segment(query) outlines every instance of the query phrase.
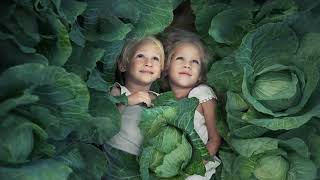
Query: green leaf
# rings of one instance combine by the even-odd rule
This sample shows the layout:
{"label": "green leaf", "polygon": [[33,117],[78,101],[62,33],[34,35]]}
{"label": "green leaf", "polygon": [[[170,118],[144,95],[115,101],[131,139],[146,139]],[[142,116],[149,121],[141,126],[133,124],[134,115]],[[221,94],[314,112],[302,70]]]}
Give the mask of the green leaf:
{"label": "green leaf", "polygon": [[[108,179],[113,179],[111,178],[119,179],[124,178],[132,180],[141,180],[139,170],[143,165],[147,165],[148,163],[146,162],[142,165],[139,167],[137,156],[128,153],[111,147],[107,147],[106,146],[105,151],[107,154],[109,163],[104,177]],[[150,156],[146,155],[148,156],[143,156],[146,158],[150,158]]]}
{"label": "green leaf", "polygon": [[[34,53],[34,49],[32,48],[21,46],[17,47],[16,43],[9,40],[5,40],[1,38],[3,34],[1,34],[0,48],[0,52],[2,56],[1,59],[2,59],[0,68],[0,72],[4,71],[8,68],[16,65],[20,65],[26,63],[37,63],[45,65],[49,64],[47,58],[40,54],[36,53]],[[12,39],[12,40],[16,41],[13,39]]]}
{"label": "green leaf", "polygon": [[104,92],[94,90],[90,88],[90,95],[89,112],[92,117],[87,119],[87,125],[83,125],[79,127],[78,134],[80,139],[84,141],[89,142],[101,144],[105,143],[112,137],[118,133],[120,129],[120,117],[121,117],[116,105],[111,101],[109,96]]}
{"label": "green leaf", "polygon": [[94,68],[91,72],[87,81],[87,86],[90,88],[95,89],[95,90],[104,92],[108,93],[110,88],[113,86],[107,82],[102,78],[100,74],[101,74],[100,72],[95,69]]}
{"label": "green leaf", "polygon": [[294,31],[284,23],[271,23],[262,26],[251,32],[246,35],[243,40],[236,55],[236,61],[244,66],[249,69],[246,65],[250,65],[252,70],[256,72],[260,72],[264,68],[276,63],[284,57],[290,57],[295,53],[299,46],[297,37]]}
{"label": "green leaf", "polygon": [[307,158],[311,157],[310,156],[309,148],[308,147],[305,143],[304,141],[299,138],[294,138],[283,141],[279,141],[279,146],[284,148],[288,150],[287,151],[293,150],[294,151],[299,155],[302,157]]}
{"label": "green leaf", "polygon": [[[78,1],[74,0],[70,0],[68,1],[61,1],[61,5],[60,6],[61,10],[60,12],[62,17],[64,17],[68,20],[69,24],[73,24],[76,21],[77,17],[83,13],[87,7],[87,3],[85,2]],[[57,8],[59,8],[58,6]]]}
{"label": "green leaf", "polygon": [[91,72],[96,66],[96,62],[100,60],[103,56],[105,51],[101,48],[98,48],[94,47],[91,43],[87,43],[86,42],[85,47],[81,47],[74,44],[73,45],[73,50],[71,55],[69,59],[64,66],[67,70],[74,73],[78,75],[83,79],[86,80],[88,72]]}
{"label": "green leaf", "polygon": [[296,154],[292,154],[288,157],[290,164],[290,168],[287,176],[287,180],[309,179],[316,179],[317,171],[316,167],[312,161],[308,159],[306,159]]}
{"label": "green leaf", "polygon": [[310,137],[309,145],[311,154],[311,158],[317,166],[318,167],[320,167],[320,145],[319,147],[320,143],[320,136],[318,135],[314,135]]}
{"label": "green leaf", "polygon": [[[155,169],[155,172],[157,176],[162,177],[171,177],[177,175],[181,169],[182,169],[188,164],[190,159],[191,159],[192,153],[192,147],[189,143],[186,137],[182,136],[181,143],[179,143],[175,149],[165,155],[163,159],[163,164],[162,164]],[[165,143],[167,143],[166,140]]]}
{"label": "green leaf", "polygon": [[124,40],[120,41],[114,41],[109,43],[105,43],[103,46],[104,50],[105,48],[105,53],[101,61],[103,64],[103,74],[104,74],[103,78],[108,82],[114,82],[115,80],[116,64],[117,59],[120,54],[125,42],[124,43]]}
{"label": "green leaf", "polygon": [[257,22],[261,23],[274,22],[278,22],[283,20],[297,13],[298,9],[298,8],[294,0],[276,0],[274,1],[268,1],[263,4],[260,10],[256,15],[254,21]]}
{"label": "green leaf", "polygon": [[287,172],[289,168],[289,164],[283,157],[279,156],[266,156],[268,157],[264,157],[259,161],[258,165],[254,171],[254,175],[260,180],[285,180],[287,175]]}
{"label": "green leaf", "polygon": [[45,18],[42,23],[43,23],[42,26],[49,26],[50,36],[42,36],[41,42],[37,45],[37,48],[40,53],[45,55],[48,59],[50,64],[53,65],[60,66],[64,65],[70,56],[72,52],[72,48],[67,28],[61,21],[58,17],[54,16],[54,14],[51,10],[45,13],[47,14],[42,14]]}
{"label": "green leaf", "polygon": [[67,148],[63,150],[62,150],[61,154],[57,157],[55,157],[55,159],[69,166],[73,171],[71,175],[70,176],[71,179],[81,180],[88,179],[96,180],[100,180],[103,175],[105,172],[107,165],[107,160],[104,153],[100,150],[92,145],[88,144],[80,143],[76,143],[78,144],[67,144],[61,147],[68,146],[67,147]]}
{"label": "green leaf", "polygon": [[250,122],[250,123],[273,130],[278,130],[283,129],[287,130],[292,129],[299,127],[307,122],[315,116],[319,114],[320,106],[320,105],[317,105],[317,106],[306,112],[301,114],[301,115],[290,117],[291,116],[277,118],[273,118],[269,119],[270,118],[252,119]]}
{"label": "green leaf", "polygon": [[225,92],[228,90],[236,92],[240,92],[242,83],[243,70],[237,62],[235,62],[233,57],[227,57],[222,60],[216,62],[212,64],[211,68],[207,75],[207,80],[208,84],[214,87],[219,91],[217,92]]}
{"label": "green leaf", "polygon": [[230,45],[233,44],[240,44],[240,40],[241,41],[243,36],[250,30],[250,26],[252,15],[250,9],[236,8],[232,8],[223,11],[219,13],[213,18],[211,22],[211,26],[209,30],[209,34],[214,38],[216,42]]}
{"label": "green leaf", "polygon": [[15,164],[20,163],[26,162],[29,160],[29,156],[33,149],[34,145],[34,135],[37,134],[43,139],[47,139],[47,134],[42,128],[35,124],[22,117],[11,114],[8,114],[2,121],[0,127],[0,138],[1,142],[0,151],[0,159],[2,162]]}
{"label": "green leaf", "polygon": [[234,147],[237,152],[243,156],[248,157],[258,154],[263,153],[267,151],[274,150],[278,148],[278,141],[279,140],[270,138],[264,137],[260,137],[262,138],[248,139],[232,139],[231,142],[232,146]]}
{"label": "green leaf", "polygon": [[173,93],[172,91],[168,91],[168,92],[161,93],[153,102],[154,106],[159,106],[168,104],[176,102],[176,98]]}
{"label": "green leaf", "polygon": [[17,97],[11,98],[0,103],[0,116],[4,116],[5,115],[11,110],[19,106],[24,105],[30,104],[34,103],[39,100],[38,96],[36,96],[29,94],[25,93],[22,95]]}
{"label": "green leaf", "polygon": [[171,22],[173,19],[173,8],[172,1],[170,0],[156,1],[158,0],[135,0],[137,1],[133,1],[134,6],[138,8],[140,13],[141,14],[139,20],[135,23],[133,23],[134,27],[134,29],[130,32],[129,36],[132,37],[144,37],[144,36],[156,34],[164,30],[164,28],[168,26]]}
{"label": "green leaf", "polygon": [[130,2],[119,1],[101,0],[93,0],[88,2],[88,7],[83,15],[84,21],[83,27],[81,30],[86,37],[87,40],[92,41],[105,41],[110,42],[114,41],[123,40],[126,36],[132,29],[133,27],[131,23],[125,23],[121,21],[118,17],[123,18],[123,14],[132,16],[131,12],[136,8],[132,7],[132,11],[123,11],[120,15],[119,13],[120,9],[128,5],[133,4]]}
{"label": "green leaf", "polygon": [[68,73],[62,68],[51,66],[44,66],[40,64],[25,64],[10,68],[0,76],[0,88],[1,92],[0,99],[2,101],[9,99],[23,93],[26,89],[32,95],[38,96],[39,100],[32,104],[17,107],[16,111],[26,116],[30,119],[43,127],[47,132],[51,138],[59,139],[63,139],[71,132],[76,129],[84,122],[85,122],[88,116],[89,92],[84,82],[79,77],[72,73]]}
{"label": "green leaf", "polygon": [[0,178],[3,179],[19,180],[23,179],[32,180],[41,180],[46,179],[51,180],[58,179],[63,180],[67,180],[72,171],[73,170],[66,165],[61,162],[56,161],[56,160],[49,159],[45,159],[43,160],[33,161],[33,162],[21,165],[17,167],[0,167]]}
{"label": "green leaf", "polygon": [[[37,19],[35,12],[31,11],[26,10],[28,9],[21,8],[17,8],[15,13],[14,17],[16,20],[17,24],[23,31],[26,35],[27,37],[31,38],[34,42],[33,46],[34,45],[40,42],[40,36]],[[28,41],[30,41],[29,39]]]}

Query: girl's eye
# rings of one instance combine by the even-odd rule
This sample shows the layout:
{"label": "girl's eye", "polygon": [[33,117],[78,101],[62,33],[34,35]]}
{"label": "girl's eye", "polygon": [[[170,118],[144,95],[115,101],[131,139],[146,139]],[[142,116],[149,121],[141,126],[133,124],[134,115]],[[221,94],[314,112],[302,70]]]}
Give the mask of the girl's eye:
{"label": "girl's eye", "polygon": [[157,57],[153,57],[153,60],[158,61],[159,61],[161,60]]}
{"label": "girl's eye", "polygon": [[182,57],[177,57],[176,60],[184,60],[184,58]]}
{"label": "girl's eye", "polygon": [[141,58],[145,56],[142,54],[137,54],[136,56],[137,58]]}
{"label": "girl's eye", "polygon": [[199,60],[192,60],[192,63],[199,64],[200,64]]}

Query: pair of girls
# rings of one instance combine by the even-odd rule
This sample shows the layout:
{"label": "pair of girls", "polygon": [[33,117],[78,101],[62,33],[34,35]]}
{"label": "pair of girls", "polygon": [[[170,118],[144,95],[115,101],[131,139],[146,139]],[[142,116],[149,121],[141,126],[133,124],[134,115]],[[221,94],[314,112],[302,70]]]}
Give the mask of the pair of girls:
{"label": "pair of girls", "polygon": [[[199,104],[194,116],[194,128],[202,140],[206,145],[210,155],[214,156],[217,152],[220,144],[220,137],[217,131],[216,124],[215,110],[216,106],[216,95],[210,87],[204,84],[206,77],[206,70],[208,57],[204,47],[201,41],[195,34],[181,30],[176,30],[166,33],[164,42],[165,50],[160,41],[153,37],[148,37],[141,40],[132,40],[126,44],[118,61],[118,71],[124,75],[124,86],[116,83],[110,92],[114,96],[118,96],[124,94],[128,97],[128,106],[120,105],[118,107],[121,113],[121,125],[120,132],[112,138],[104,147],[107,153],[109,165],[106,179],[117,179],[112,176],[112,172],[119,171],[126,168],[126,174],[139,179],[139,174],[137,174],[139,166],[136,164],[130,164],[126,163],[128,159],[135,159],[139,152],[143,138],[138,127],[141,112],[142,108],[141,104],[145,104],[149,107],[158,94],[154,92],[150,91],[151,84],[161,76],[161,72],[163,71],[164,76],[177,99],[181,99],[187,97],[195,97],[199,99]],[[193,175],[187,178],[188,180],[195,179],[199,180],[204,179],[210,179],[216,168],[219,164],[218,160],[206,162],[206,176]]]}

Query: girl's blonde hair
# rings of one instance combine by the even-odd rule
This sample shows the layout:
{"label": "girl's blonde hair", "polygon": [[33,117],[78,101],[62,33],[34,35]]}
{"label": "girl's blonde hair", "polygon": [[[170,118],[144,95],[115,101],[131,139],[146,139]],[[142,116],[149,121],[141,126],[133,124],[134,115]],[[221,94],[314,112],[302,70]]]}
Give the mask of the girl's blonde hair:
{"label": "girl's blonde hair", "polygon": [[117,59],[116,79],[117,80],[122,84],[124,84],[125,79],[124,78],[124,74],[118,70],[119,63],[127,66],[130,62],[130,60],[134,54],[137,46],[138,46],[143,42],[147,41],[151,41],[155,46],[159,48],[161,54],[160,55],[161,71],[162,69],[163,71],[164,67],[165,54],[163,46],[160,40],[153,36],[146,36],[148,37],[140,38],[135,38],[127,40],[127,41],[121,52],[121,53]]}
{"label": "girl's blonde hair", "polygon": [[[166,71],[170,64],[171,60],[172,57],[174,53],[174,49],[178,46],[183,43],[190,43],[196,46],[197,46],[200,51],[201,57],[201,66],[200,79],[198,83],[198,84],[205,83],[207,79],[206,74],[209,61],[209,55],[205,46],[202,42],[199,36],[194,33],[180,29],[171,29],[167,31],[162,35],[163,43],[163,44],[165,48],[165,52],[166,58],[165,67]],[[164,76],[167,76],[166,72],[165,74],[164,72]],[[165,78],[167,77],[162,77]]]}
{"label": "girl's blonde hair", "polygon": [[121,53],[117,61],[117,64],[125,64],[125,65],[129,64],[130,60],[133,55],[135,51],[135,48],[143,42],[148,40],[155,44],[157,48],[158,47],[161,53],[160,55],[161,69],[165,68],[164,67],[164,57],[165,59],[164,49],[162,43],[158,39],[153,36],[147,36],[147,37],[140,39],[136,39],[138,38],[128,40]]}

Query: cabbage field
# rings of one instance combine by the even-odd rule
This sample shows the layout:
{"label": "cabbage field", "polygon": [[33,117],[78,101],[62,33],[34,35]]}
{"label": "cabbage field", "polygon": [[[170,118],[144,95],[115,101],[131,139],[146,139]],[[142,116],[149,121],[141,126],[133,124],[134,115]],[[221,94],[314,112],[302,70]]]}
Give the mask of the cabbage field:
{"label": "cabbage field", "polygon": [[[219,96],[218,126],[223,142],[218,154],[222,162],[213,178],[219,180],[311,180],[320,178],[320,0],[105,0],[1,0],[0,7],[0,180],[98,180],[103,176],[109,164],[101,146],[120,130],[120,115],[115,104],[128,102],[125,96],[113,97],[108,92],[115,79],[115,61],[127,39],[162,33],[167,27],[177,27],[195,31],[207,45],[212,55],[212,61],[207,76],[209,85],[213,86]],[[158,98],[154,103],[156,107],[144,109],[140,125],[145,139],[141,156],[136,160],[139,165],[137,172],[128,172],[124,166],[114,179],[152,179],[181,180],[193,173],[204,174],[204,167],[202,161],[209,158],[205,146],[194,132],[192,120],[197,104],[195,99],[174,100],[169,91]],[[153,90],[159,91],[158,83],[154,83]],[[177,159],[176,163],[168,160]],[[135,173],[139,176],[131,176]]]}

